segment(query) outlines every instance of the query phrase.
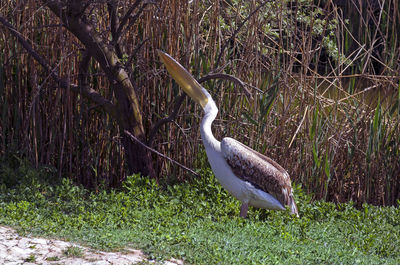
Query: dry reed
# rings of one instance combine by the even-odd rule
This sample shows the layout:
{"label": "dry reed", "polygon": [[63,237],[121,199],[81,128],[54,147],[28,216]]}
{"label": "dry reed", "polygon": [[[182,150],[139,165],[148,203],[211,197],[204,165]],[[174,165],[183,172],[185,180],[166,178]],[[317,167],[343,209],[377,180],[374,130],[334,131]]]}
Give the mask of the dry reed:
{"label": "dry reed", "polygon": [[[236,76],[248,85],[251,98],[238,86],[224,80],[213,80],[204,84],[216,100],[221,110],[214,125],[217,138],[231,136],[268,155],[287,168],[294,181],[316,197],[339,202],[353,200],[359,204],[366,202],[382,205],[394,205],[400,196],[400,129],[398,124],[400,112],[400,48],[399,39],[400,19],[398,3],[394,0],[385,1],[383,6],[358,6],[360,1],[349,1],[343,7],[328,1],[323,7],[297,1],[183,1],[169,0],[147,5],[136,22],[123,32],[121,41],[126,48],[121,59],[135,84],[139,96],[145,129],[148,136],[154,123],[172,113],[180,91],[167,75],[155,53],[155,49],[162,49],[176,58],[197,77],[222,72]],[[126,174],[125,159],[121,144],[121,134],[112,118],[94,104],[70,90],[61,88],[17,42],[6,29],[1,33],[1,68],[0,97],[2,109],[0,150],[2,155],[15,154],[26,157],[37,165],[43,164],[56,166],[60,174],[92,188],[118,186]],[[33,0],[1,3],[1,13],[49,62],[53,69],[73,84],[79,83],[79,61],[82,56],[81,45],[60,23],[50,10]],[[189,100],[185,100],[176,119],[160,127],[152,141],[153,148],[190,168],[205,167],[199,132],[200,109]],[[95,62],[90,61],[89,84],[108,100],[114,100],[114,95],[104,74]],[[187,172],[154,154],[154,166],[159,175],[172,181],[185,180],[190,176]],[[100,34],[109,36],[109,19],[106,4],[93,2],[88,10]],[[127,1],[118,11],[122,15],[137,1]]]}

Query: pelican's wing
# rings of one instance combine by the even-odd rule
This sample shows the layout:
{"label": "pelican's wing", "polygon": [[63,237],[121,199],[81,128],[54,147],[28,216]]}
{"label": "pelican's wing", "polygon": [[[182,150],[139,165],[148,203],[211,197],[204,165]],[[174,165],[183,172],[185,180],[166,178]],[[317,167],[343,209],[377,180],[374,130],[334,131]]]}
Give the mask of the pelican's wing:
{"label": "pelican's wing", "polygon": [[250,183],[255,187],[273,196],[284,205],[289,205],[293,213],[297,214],[297,208],[295,205],[293,197],[291,183],[289,175],[280,165],[271,159],[255,151],[241,143],[231,138],[227,137],[221,141],[221,149],[223,156],[231,168],[234,174],[239,178]]}

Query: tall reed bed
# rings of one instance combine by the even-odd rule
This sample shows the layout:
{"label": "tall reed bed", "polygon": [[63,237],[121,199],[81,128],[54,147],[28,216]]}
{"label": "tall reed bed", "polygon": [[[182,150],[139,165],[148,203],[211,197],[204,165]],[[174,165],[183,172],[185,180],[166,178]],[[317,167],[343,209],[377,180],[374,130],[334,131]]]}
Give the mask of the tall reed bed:
{"label": "tall reed bed", "polygon": [[[173,112],[181,90],[171,80],[157,57],[155,49],[162,49],[176,58],[198,78],[211,73],[225,73],[233,75],[247,84],[245,89],[225,80],[214,80],[203,83],[216,100],[220,110],[214,128],[217,138],[231,136],[275,159],[289,171],[294,181],[316,197],[334,201],[353,200],[359,204],[366,202],[383,205],[395,204],[400,195],[400,131],[398,123],[400,112],[400,81],[399,8],[396,0],[390,0],[379,6],[360,6],[351,0],[342,7],[331,2],[314,4],[310,1],[178,1],[170,0],[147,5],[139,18],[123,35],[122,40],[127,48],[121,59],[135,84],[140,100],[146,130],[149,135],[155,123]],[[3,31],[0,43],[3,53],[0,58],[2,63],[1,102],[1,152],[24,155],[36,164],[49,164],[58,168],[60,175],[67,176],[90,187],[118,185],[126,173],[120,141],[121,134],[110,117],[76,93],[60,88],[12,38],[7,31]],[[50,63],[61,74],[73,83],[78,83],[79,60],[82,55],[80,43],[61,26],[53,14],[35,1],[2,3],[1,11]],[[187,98],[183,103],[176,119],[160,128],[152,142],[152,148],[191,168],[206,166],[199,133],[200,108]],[[190,174],[154,153],[154,164],[159,175],[171,181],[190,180]],[[103,74],[94,62],[90,68],[90,85],[107,98],[113,100],[114,96]],[[88,11],[102,34],[107,35],[110,21],[105,4],[93,3]],[[128,1],[118,10],[122,15],[136,1]]]}

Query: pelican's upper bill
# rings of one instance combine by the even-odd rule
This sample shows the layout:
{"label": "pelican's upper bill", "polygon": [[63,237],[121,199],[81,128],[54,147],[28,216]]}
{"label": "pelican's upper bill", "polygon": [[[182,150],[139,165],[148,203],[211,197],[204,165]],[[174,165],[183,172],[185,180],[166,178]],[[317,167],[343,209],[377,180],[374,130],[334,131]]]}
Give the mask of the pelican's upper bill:
{"label": "pelican's upper bill", "polygon": [[201,86],[191,74],[179,63],[168,54],[159,50],[157,50],[160,57],[162,61],[165,65],[169,73],[184,90],[187,94],[204,108],[207,104],[208,98],[203,92]]}

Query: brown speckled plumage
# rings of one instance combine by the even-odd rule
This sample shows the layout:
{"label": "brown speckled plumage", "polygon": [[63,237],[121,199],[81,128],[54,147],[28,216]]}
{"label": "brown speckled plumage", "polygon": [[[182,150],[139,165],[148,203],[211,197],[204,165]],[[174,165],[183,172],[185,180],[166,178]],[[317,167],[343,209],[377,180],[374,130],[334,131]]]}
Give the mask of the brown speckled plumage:
{"label": "brown speckled plumage", "polygon": [[292,203],[293,199],[291,183],[288,173],[277,163],[271,159],[253,150],[239,142],[231,138],[224,138],[221,143],[221,150],[224,157],[235,175],[239,178],[250,183],[255,187],[268,193],[274,197],[283,205],[289,205]]}

